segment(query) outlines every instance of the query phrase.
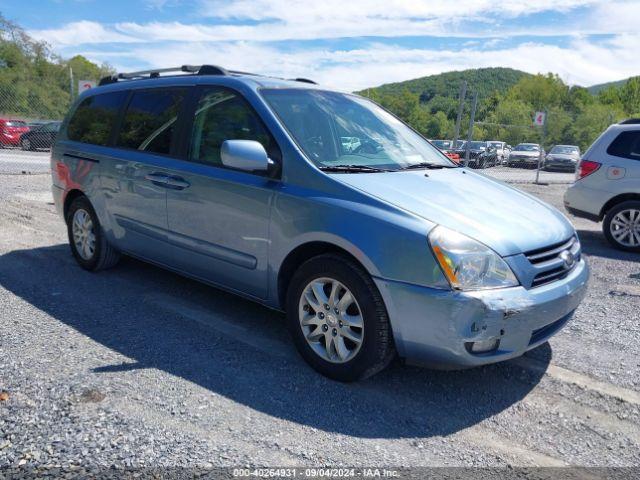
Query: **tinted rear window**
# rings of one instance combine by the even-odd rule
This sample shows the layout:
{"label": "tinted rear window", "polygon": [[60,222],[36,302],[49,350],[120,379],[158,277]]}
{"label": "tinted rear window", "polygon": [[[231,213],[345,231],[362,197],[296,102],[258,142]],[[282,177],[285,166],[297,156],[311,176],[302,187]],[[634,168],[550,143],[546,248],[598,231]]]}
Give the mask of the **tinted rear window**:
{"label": "tinted rear window", "polygon": [[76,110],[68,125],[67,134],[70,140],[98,145],[107,145],[112,130],[119,110],[128,95],[126,91],[113,92],[95,95],[87,98],[83,100]]}
{"label": "tinted rear window", "polygon": [[23,127],[28,125],[23,121],[9,121],[5,123],[7,126],[18,127]]}
{"label": "tinted rear window", "polygon": [[609,155],[637,160],[640,160],[640,131],[627,131],[619,134],[607,149]]}
{"label": "tinted rear window", "polygon": [[117,146],[163,154],[169,154],[171,150],[171,142],[181,106],[186,93],[186,89],[159,89],[135,91],[126,110],[116,144]]}

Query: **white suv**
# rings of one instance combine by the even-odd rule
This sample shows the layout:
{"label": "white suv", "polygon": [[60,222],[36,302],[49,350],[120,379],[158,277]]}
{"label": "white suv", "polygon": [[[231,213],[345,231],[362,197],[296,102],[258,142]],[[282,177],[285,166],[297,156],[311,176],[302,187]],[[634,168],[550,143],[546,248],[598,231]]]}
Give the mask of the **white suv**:
{"label": "white suv", "polygon": [[597,139],[584,155],[578,166],[575,183],[565,192],[564,205],[568,212],[576,216],[590,219],[594,221],[603,221],[603,231],[609,242],[617,248],[628,251],[640,252],[640,119],[631,119],[611,126]]}

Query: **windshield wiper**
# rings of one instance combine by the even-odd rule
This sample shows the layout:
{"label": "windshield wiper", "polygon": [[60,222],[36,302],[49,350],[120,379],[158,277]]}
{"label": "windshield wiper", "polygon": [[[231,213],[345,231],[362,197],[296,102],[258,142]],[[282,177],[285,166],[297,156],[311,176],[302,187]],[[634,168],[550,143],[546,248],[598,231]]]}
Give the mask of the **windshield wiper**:
{"label": "windshield wiper", "polygon": [[419,169],[433,169],[454,168],[458,168],[458,166],[440,164],[428,162],[422,162],[415,164],[409,165],[401,168],[402,170]]}
{"label": "windshield wiper", "polygon": [[326,165],[324,166],[319,166],[320,170],[328,172],[358,173],[363,173],[390,172],[395,170],[379,168],[366,165]]}

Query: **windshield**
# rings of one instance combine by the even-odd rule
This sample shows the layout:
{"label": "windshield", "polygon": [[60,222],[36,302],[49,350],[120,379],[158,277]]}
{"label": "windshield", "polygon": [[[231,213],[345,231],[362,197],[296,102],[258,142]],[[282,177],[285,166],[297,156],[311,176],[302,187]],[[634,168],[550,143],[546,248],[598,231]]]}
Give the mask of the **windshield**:
{"label": "windshield", "polygon": [[539,151],[539,146],[534,144],[520,144],[516,146],[514,150],[519,151]]}
{"label": "windshield", "polygon": [[490,142],[490,145],[495,148],[498,149],[502,148],[502,142]]}
{"label": "windshield", "polygon": [[482,150],[486,149],[486,143],[481,141],[473,141],[469,143],[469,148],[471,149],[478,150]]}
{"label": "windshield", "polygon": [[354,95],[325,91],[301,89],[262,89],[261,93],[297,143],[311,161],[319,167],[333,167],[346,165],[395,170],[425,163],[449,167],[457,166],[435,147],[392,115],[372,102]]}
{"label": "windshield", "polygon": [[550,153],[555,154],[564,154],[571,155],[573,154],[578,155],[579,151],[578,147],[574,146],[555,146],[550,152]]}
{"label": "windshield", "polygon": [[432,143],[433,144],[440,149],[447,149],[451,148],[452,144],[452,142],[448,140],[433,140]]}

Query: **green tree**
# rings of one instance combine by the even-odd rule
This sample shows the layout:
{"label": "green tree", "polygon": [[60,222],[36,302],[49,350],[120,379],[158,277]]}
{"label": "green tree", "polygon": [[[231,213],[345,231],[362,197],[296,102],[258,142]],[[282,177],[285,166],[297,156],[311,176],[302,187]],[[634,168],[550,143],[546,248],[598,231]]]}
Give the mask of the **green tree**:
{"label": "green tree", "polygon": [[560,106],[565,102],[568,96],[569,89],[557,75],[549,73],[545,76],[540,74],[523,78],[508,91],[507,98],[521,101],[531,106],[534,110],[539,111],[555,106]]}
{"label": "green tree", "polygon": [[633,77],[628,80],[622,88],[620,94],[624,110],[627,114],[632,115],[640,113],[640,77]]}
{"label": "green tree", "polygon": [[107,65],[98,66],[81,57],[76,57],[68,62],[53,54],[46,43],[34,40],[20,27],[0,15],[0,97],[0,114],[36,119],[60,119],[68,110],[71,98],[69,91],[69,64],[76,65],[80,72],[91,75],[90,79],[95,79],[111,70]]}
{"label": "green tree", "polygon": [[608,126],[624,117],[624,112],[612,110],[609,106],[599,104],[595,104],[585,108],[583,112],[577,116],[570,130],[569,136],[574,144],[578,144],[583,151],[587,149],[593,142]]}

